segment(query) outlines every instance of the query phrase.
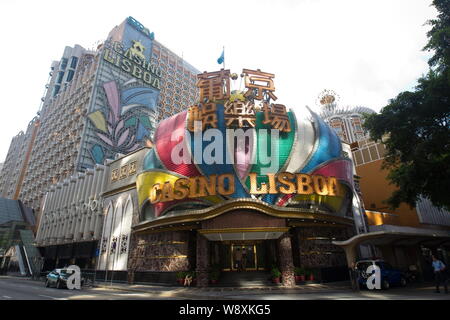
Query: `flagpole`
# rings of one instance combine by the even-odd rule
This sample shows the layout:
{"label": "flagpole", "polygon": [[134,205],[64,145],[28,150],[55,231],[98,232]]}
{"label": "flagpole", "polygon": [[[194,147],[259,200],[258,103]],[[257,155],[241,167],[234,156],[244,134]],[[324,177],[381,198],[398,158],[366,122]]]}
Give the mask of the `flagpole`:
{"label": "flagpole", "polygon": [[224,49],[224,45],[223,47],[223,57],[224,55],[223,63],[223,67],[225,71],[225,58]]}

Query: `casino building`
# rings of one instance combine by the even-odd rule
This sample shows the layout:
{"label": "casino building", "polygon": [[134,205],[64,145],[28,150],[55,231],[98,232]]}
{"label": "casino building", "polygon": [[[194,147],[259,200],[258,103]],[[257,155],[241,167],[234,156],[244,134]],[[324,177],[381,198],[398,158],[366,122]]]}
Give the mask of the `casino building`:
{"label": "casino building", "polygon": [[[273,83],[274,75],[256,70],[243,69],[246,91],[230,91],[229,81],[238,76],[223,69],[217,72],[199,74],[197,83],[201,99],[187,109],[161,121],[155,129],[152,147],[141,148],[115,160],[97,166],[83,177],[72,177],[60,190],[65,197],[47,195],[36,243],[54,265],[91,261],[80,267],[91,268],[94,263],[98,278],[135,282],[175,283],[176,272],[193,270],[198,286],[208,286],[211,270],[219,270],[224,275],[237,275],[238,268],[245,265],[245,273],[269,273],[276,268],[281,272],[283,285],[295,286],[294,267],[308,268],[319,281],[344,280],[348,275],[344,250],[331,243],[349,238],[361,230],[360,208],[355,205],[353,165],[336,133],[316,114],[307,108],[296,114],[284,105],[277,103]],[[93,240],[94,245],[85,252],[79,247],[76,252],[86,254],[88,260],[71,256],[64,250],[64,262],[58,257],[61,248],[51,249],[54,239],[70,240],[74,247],[84,240]]]}

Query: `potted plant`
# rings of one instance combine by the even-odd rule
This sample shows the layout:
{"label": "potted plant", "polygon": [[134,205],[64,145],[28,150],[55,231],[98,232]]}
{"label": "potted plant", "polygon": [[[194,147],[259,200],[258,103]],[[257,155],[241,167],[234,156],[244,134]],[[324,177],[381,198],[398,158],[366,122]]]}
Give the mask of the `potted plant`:
{"label": "potted plant", "polygon": [[182,285],[184,284],[184,280],[186,276],[187,272],[183,271],[180,271],[176,273],[176,277],[178,284]]}
{"label": "potted plant", "polygon": [[217,284],[218,282],[219,277],[220,275],[220,271],[218,270],[212,270],[209,275],[209,277],[211,284]]}
{"label": "potted plant", "polygon": [[312,270],[308,269],[307,268],[305,273],[307,281],[314,281],[315,277],[314,279],[314,274]]}
{"label": "potted plant", "polygon": [[315,280],[314,273],[315,272],[311,271],[309,277],[309,281],[314,281]]}
{"label": "potted plant", "polygon": [[295,278],[296,282],[304,282],[305,280],[305,269],[302,267],[296,267],[294,270],[295,274]]}
{"label": "potted plant", "polygon": [[276,284],[280,283],[281,272],[280,271],[277,267],[273,267],[275,268],[272,268],[271,273],[273,283],[277,283]]}

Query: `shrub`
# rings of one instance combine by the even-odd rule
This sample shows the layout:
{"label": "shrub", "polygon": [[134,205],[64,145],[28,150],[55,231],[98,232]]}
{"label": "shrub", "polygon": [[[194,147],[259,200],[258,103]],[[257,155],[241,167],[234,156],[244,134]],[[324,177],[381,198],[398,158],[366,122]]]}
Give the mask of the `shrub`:
{"label": "shrub", "polygon": [[271,272],[272,278],[278,278],[282,275],[281,274],[280,270],[276,267],[275,267],[273,268],[272,268]]}
{"label": "shrub", "polygon": [[298,276],[305,275],[305,268],[301,267],[296,267],[294,270],[295,275]]}

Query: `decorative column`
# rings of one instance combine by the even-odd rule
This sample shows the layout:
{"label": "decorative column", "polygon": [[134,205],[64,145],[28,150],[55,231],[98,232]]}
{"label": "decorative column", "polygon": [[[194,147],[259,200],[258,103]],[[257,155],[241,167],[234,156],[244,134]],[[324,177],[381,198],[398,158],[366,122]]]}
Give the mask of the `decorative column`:
{"label": "decorative column", "polygon": [[209,262],[208,247],[208,240],[204,237],[201,234],[197,233],[197,238],[196,259],[197,287],[207,287],[209,282],[208,275],[208,266]]}
{"label": "decorative column", "polygon": [[280,263],[280,269],[282,276],[282,282],[283,286],[290,287],[295,287],[295,279],[293,259],[291,239],[288,233],[284,233],[277,241],[277,245],[279,253],[280,260],[279,265]]}

